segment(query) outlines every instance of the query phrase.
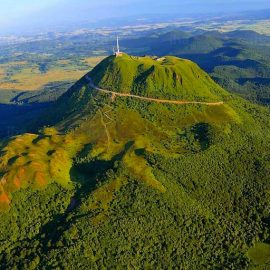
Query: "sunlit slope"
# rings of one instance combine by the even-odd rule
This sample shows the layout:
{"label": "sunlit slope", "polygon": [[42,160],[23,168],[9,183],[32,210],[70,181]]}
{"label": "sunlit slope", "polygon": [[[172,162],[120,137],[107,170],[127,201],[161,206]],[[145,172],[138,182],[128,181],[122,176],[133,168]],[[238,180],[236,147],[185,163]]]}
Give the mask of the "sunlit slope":
{"label": "sunlit slope", "polygon": [[49,129],[47,128],[40,135],[32,134],[25,134],[14,138],[2,148],[0,163],[0,173],[1,177],[0,190],[0,211],[6,211],[10,209],[13,193],[22,189],[43,190],[51,183],[57,183],[66,188],[70,188],[70,171],[73,163],[72,159],[82,146],[79,140],[75,141],[74,134],[71,134],[64,136],[59,135],[53,128]]}

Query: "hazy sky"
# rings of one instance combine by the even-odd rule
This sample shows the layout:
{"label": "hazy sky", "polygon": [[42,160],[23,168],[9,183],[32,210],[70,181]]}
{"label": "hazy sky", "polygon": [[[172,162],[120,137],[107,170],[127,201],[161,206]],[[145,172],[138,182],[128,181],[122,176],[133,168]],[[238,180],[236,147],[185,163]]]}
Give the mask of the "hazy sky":
{"label": "hazy sky", "polygon": [[90,21],[115,17],[126,17],[134,15],[137,16],[148,14],[177,13],[182,16],[189,13],[210,12],[231,12],[245,10],[250,10],[270,8],[270,0],[120,0],[116,1],[110,0],[0,0],[0,33],[4,31],[33,27],[38,28],[39,26],[44,29],[47,25],[50,27],[54,25],[56,26],[84,21]]}

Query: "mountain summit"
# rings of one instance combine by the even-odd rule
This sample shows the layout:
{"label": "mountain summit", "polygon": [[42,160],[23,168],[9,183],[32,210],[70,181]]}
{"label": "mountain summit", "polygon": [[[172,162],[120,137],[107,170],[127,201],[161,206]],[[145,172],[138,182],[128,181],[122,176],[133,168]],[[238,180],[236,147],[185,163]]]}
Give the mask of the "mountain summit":
{"label": "mountain summit", "polygon": [[95,84],[101,88],[108,89],[122,93],[128,93],[148,97],[174,99],[205,101],[218,101],[227,93],[220,87],[213,83],[209,75],[203,71],[194,63],[188,60],[182,59],[176,57],[168,56],[160,58],[154,57],[137,57],[124,54],[120,57],[110,56],[104,60],[92,70],[89,74]]}

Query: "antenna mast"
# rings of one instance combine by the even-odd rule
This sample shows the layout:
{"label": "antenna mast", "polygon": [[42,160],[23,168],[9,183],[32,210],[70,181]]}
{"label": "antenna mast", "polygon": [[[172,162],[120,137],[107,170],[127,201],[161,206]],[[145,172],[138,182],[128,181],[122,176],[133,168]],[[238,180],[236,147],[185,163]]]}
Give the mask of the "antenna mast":
{"label": "antenna mast", "polygon": [[119,37],[117,35],[117,53],[119,56],[120,52],[119,41]]}
{"label": "antenna mast", "polygon": [[122,54],[120,50],[119,42],[119,38],[117,35],[117,42],[116,46],[117,44],[116,51],[114,48],[114,55],[117,56],[122,56]]}

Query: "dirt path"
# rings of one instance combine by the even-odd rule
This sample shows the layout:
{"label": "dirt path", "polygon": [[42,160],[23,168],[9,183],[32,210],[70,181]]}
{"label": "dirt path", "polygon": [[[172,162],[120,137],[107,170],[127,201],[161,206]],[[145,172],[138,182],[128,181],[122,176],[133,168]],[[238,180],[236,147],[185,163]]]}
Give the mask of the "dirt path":
{"label": "dirt path", "polygon": [[172,104],[184,105],[185,104],[196,104],[212,106],[219,106],[224,104],[224,102],[223,101],[217,102],[205,102],[193,101],[173,100],[158,99],[146,97],[139,96],[126,93],[121,93],[108,90],[102,89],[94,85],[91,78],[87,76],[85,78],[88,80],[89,84],[89,86],[93,88],[98,91],[112,95],[112,97],[114,100],[117,96],[122,97],[130,97],[142,100],[159,103]]}

